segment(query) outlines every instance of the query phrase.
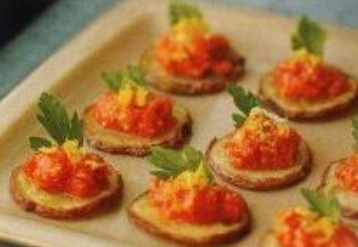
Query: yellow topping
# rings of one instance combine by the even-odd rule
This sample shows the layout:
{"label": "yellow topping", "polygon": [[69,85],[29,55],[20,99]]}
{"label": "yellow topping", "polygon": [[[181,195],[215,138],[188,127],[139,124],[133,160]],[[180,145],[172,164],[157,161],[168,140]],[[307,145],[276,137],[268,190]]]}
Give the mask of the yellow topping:
{"label": "yellow topping", "polygon": [[119,89],[118,96],[118,101],[120,105],[126,106],[130,104],[131,103],[134,96],[134,91],[130,88],[125,88],[120,90]]}
{"label": "yellow topping", "polygon": [[146,103],[147,102],[148,90],[147,90],[143,88],[138,88],[136,91],[136,102],[138,106],[144,106]]}
{"label": "yellow topping", "polygon": [[322,233],[323,237],[324,235],[326,239],[329,239],[333,234],[335,230],[335,224],[330,219],[326,217],[321,217],[323,218],[320,218],[313,224],[309,226],[308,225],[307,231],[310,232],[317,232]]}
{"label": "yellow topping", "polygon": [[307,233],[311,233],[320,237],[322,241],[327,241],[331,238],[335,231],[337,225],[331,219],[327,217],[323,217],[316,213],[310,210],[301,207],[297,207],[292,210],[289,210],[285,212],[276,219],[275,225],[275,229],[279,232],[291,231],[293,230],[284,226],[286,225],[282,225],[284,221],[294,213],[301,216],[299,217],[302,218],[301,224],[300,226],[302,230]]}
{"label": "yellow topping", "polygon": [[321,63],[322,63],[322,59],[320,56],[313,54],[309,53],[305,48],[302,48],[294,52],[293,53],[292,60],[295,61],[303,61],[308,62],[313,65],[317,65]]}
{"label": "yellow topping", "polygon": [[119,104],[125,107],[131,104],[131,103],[135,103],[138,106],[143,106],[146,104],[147,100],[148,92],[149,91],[144,88],[140,87],[125,87],[127,88],[120,89],[118,93],[118,100]]}
{"label": "yellow topping", "polygon": [[207,25],[202,19],[194,18],[187,18],[189,19],[184,19],[177,23],[173,28],[175,38],[178,43],[191,43],[194,38],[198,37],[202,37],[206,35],[208,31],[209,30]]}
{"label": "yellow topping", "polygon": [[83,147],[79,147],[78,141],[76,140],[67,140],[62,146],[63,149],[71,160],[79,160],[84,156],[85,152]]}
{"label": "yellow topping", "polygon": [[266,140],[267,138],[271,138],[271,131],[279,126],[282,128],[289,128],[285,120],[261,108],[257,107],[252,109],[249,115],[244,123],[242,127],[237,130],[233,138],[235,140],[240,140],[242,137],[242,133],[245,129],[245,131],[249,131],[258,135],[262,141]]}
{"label": "yellow topping", "polygon": [[[70,159],[75,161],[80,159],[84,156],[85,152],[83,147],[79,147],[78,142],[77,140],[67,140],[62,144],[61,148],[65,151],[67,155]],[[50,147],[43,147],[39,149],[40,152],[50,154],[58,151],[59,147],[57,146],[54,146]]]}
{"label": "yellow topping", "polygon": [[195,172],[191,171],[186,171],[182,173],[177,177],[174,179],[174,183],[181,187],[189,188],[198,187],[202,187],[208,185],[209,183],[210,182],[205,169],[204,163],[202,161],[199,166],[197,170]]}

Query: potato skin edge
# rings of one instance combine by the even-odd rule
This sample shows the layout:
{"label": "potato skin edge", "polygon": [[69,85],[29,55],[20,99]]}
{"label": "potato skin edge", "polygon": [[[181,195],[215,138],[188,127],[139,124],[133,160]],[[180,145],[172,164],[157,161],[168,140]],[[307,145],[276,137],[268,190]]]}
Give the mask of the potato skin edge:
{"label": "potato skin edge", "polygon": [[[150,154],[150,149],[151,145],[144,144],[140,146],[122,145],[118,146],[114,146],[97,138],[92,135],[88,133],[85,126],[85,138],[88,144],[93,147],[97,149],[108,153],[134,156],[138,157],[142,157]],[[164,141],[155,145],[158,145],[169,148],[179,148],[183,146],[189,140],[192,135],[192,119],[188,111],[184,120],[179,121],[179,124],[174,131],[175,133],[174,138],[164,140]],[[89,113],[90,108],[86,108],[84,112],[83,117],[85,125],[91,123],[90,119],[91,117]],[[96,131],[107,131],[99,125],[95,127],[91,126],[92,129],[96,129]],[[121,135],[119,132],[116,137],[121,139]]]}
{"label": "potato skin edge", "polygon": [[140,58],[139,65],[145,73],[147,79],[150,85],[159,90],[170,93],[181,95],[199,95],[214,94],[225,90],[227,86],[242,78],[245,72],[245,58],[241,55],[232,49],[229,51],[230,56],[236,65],[233,73],[226,76],[219,76],[209,75],[203,78],[196,79],[181,77],[176,77],[168,74],[154,58],[154,47],[151,47],[145,51]]}
{"label": "potato skin edge", "polygon": [[21,172],[21,168],[19,165],[12,173],[10,184],[10,192],[13,199],[15,203],[19,205],[23,210],[37,214],[44,217],[49,218],[63,220],[70,220],[87,218],[91,218],[105,213],[117,207],[121,203],[121,199],[123,192],[123,183],[122,176],[115,171],[118,177],[118,183],[116,187],[112,189],[111,193],[104,197],[94,201],[91,201],[87,204],[81,207],[70,209],[65,210],[57,209],[39,204],[21,194],[18,188],[17,183],[17,175]]}
{"label": "potato skin edge", "polygon": [[302,141],[305,146],[307,152],[307,156],[303,158],[305,159],[302,165],[300,170],[296,173],[290,174],[279,179],[275,179],[267,178],[266,180],[258,182],[253,182],[246,179],[238,175],[228,174],[220,168],[220,164],[214,164],[210,158],[213,146],[221,139],[214,138],[210,143],[207,149],[206,154],[206,160],[208,165],[213,172],[219,177],[230,184],[238,187],[244,189],[256,191],[261,191],[276,190],[285,188],[293,185],[301,181],[306,178],[309,174],[312,168],[312,154],[310,149],[307,144]]}
{"label": "potato skin edge", "polygon": [[173,242],[187,246],[196,247],[211,247],[223,244],[227,244],[235,242],[239,240],[243,237],[250,232],[252,222],[250,213],[248,209],[244,224],[236,229],[232,231],[222,234],[213,235],[201,240],[196,240],[188,236],[185,238],[168,233],[159,229],[149,222],[143,219],[131,210],[132,205],[138,200],[147,195],[149,191],[146,191],[135,198],[132,202],[127,209],[127,214],[130,220],[139,228],[155,237]]}
{"label": "potato skin edge", "polygon": [[[267,107],[271,109],[279,115],[286,118],[297,121],[314,120],[325,120],[333,119],[342,114],[342,111],[344,111],[356,104],[358,99],[358,87],[356,86],[353,88],[354,92],[354,97],[347,101],[343,102],[339,104],[332,104],[331,108],[323,109],[320,111],[312,111],[308,108],[304,110],[298,111],[291,111],[280,105],[272,98],[265,92],[263,84],[266,83],[271,83],[270,79],[272,72],[264,74],[261,79],[259,85],[259,95],[262,101]],[[358,83],[354,77],[348,76],[354,83]]]}

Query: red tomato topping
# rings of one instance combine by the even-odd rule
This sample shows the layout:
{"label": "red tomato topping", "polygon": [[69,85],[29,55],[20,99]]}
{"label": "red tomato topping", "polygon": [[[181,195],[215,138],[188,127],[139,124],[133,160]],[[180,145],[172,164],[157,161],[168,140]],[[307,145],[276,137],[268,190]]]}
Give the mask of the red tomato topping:
{"label": "red tomato topping", "polygon": [[231,162],[238,168],[250,170],[263,170],[284,169],[293,165],[293,161],[296,159],[301,139],[297,132],[287,126],[280,126],[271,119],[263,114],[257,114],[253,116],[249,116],[244,125],[238,131],[232,139],[226,143],[226,149]]}
{"label": "red tomato topping", "polygon": [[117,94],[113,93],[108,93],[99,99],[92,107],[92,113],[99,124],[106,128],[121,132],[136,134],[145,137],[154,137],[160,135],[173,128],[177,121],[173,115],[173,102],[167,97],[151,95],[144,106],[138,106],[134,104],[131,104],[127,106],[122,106],[118,103]]}
{"label": "red tomato topping", "polygon": [[350,157],[346,160],[338,164],[337,169],[336,167],[335,175],[338,182],[343,187],[358,193],[358,155],[356,154]]}
{"label": "red tomato topping", "polygon": [[238,195],[222,186],[216,185],[206,185],[190,188],[182,186],[178,186],[175,182],[156,179],[151,183],[150,190],[150,197],[154,206],[158,208],[163,215],[168,218],[183,222],[198,224],[227,223],[232,223],[240,221],[244,215],[244,210],[246,210],[246,205],[243,199]]}
{"label": "red tomato topping", "polygon": [[358,247],[358,239],[356,235],[347,227],[343,225],[339,225],[336,230],[333,236],[332,237],[332,246],[343,247]]}
{"label": "red tomato topping", "polygon": [[358,239],[352,231],[344,225],[331,222],[328,218],[321,217],[307,210],[295,209],[284,213],[278,220],[278,223],[275,229],[275,233],[281,247],[354,247],[358,247]]}
{"label": "red tomato topping", "polygon": [[156,57],[165,70],[172,74],[180,76],[186,76],[192,78],[201,78],[210,74],[224,76],[233,72],[236,63],[229,57],[230,48],[228,40],[224,37],[220,35],[213,35],[208,37],[200,36],[191,37],[190,42],[178,42],[177,38],[169,34],[169,35],[163,37],[158,43],[156,50]]}
{"label": "red tomato topping", "polygon": [[66,193],[73,196],[83,198],[93,197],[108,187],[108,169],[104,160],[97,155],[93,154],[87,154],[79,160],[73,161],[68,156],[62,149],[59,148],[50,152],[38,152],[25,163],[23,167],[23,170],[28,177],[33,181],[38,188],[51,193]]}
{"label": "red tomato topping", "polygon": [[39,188],[46,191],[51,192],[57,192],[65,190],[66,186],[66,182],[71,172],[71,163],[66,154],[63,150],[58,150],[57,152],[51,153],[37,153],[26,162],[24,166],[24,170],[25,174],[31,178],[33,178]]}
{"label": "red tomato topping", "polygon": [[325,99],[332,97],[334,97],[346,92],[349,88],[348,78],[342,71],[335,67],[318,62],[313,62],[302,59],[289,59],[279,64],[275,70],[273,79],[280,93],[284,96],[291,99],[296,100],[302,99],[310,101]]}

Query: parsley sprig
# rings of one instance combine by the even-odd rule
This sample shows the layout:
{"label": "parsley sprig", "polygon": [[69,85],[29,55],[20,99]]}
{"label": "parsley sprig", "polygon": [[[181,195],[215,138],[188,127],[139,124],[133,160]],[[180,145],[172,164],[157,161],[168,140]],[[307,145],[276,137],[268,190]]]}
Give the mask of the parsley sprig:
{"label": "parsley sprig", "polygon": [[[163,179],[175,178],[182,173],[186,171],[190,171],[193,172],[197,171],[200,165],[203,161],[203,156],[201,152],[197,150],[190,146],[185,146],[182,150],[177,150],[167,149],[159,146],[151,147],[151,153],[148,157],[149,161],[152,165],[149,172],[153,175]],[[205,172],[207,177],[210,182],[213,178],[210,172],[206,169]]]}
{"label": "parsley sprig", "polygon": [[245,91],[244,87],[238,86],[233,85],[228,88],[228,91],[232,96],[235,104],[239,110],[239,113],[235,113],[232,115],[233,119],[236,123],[237,127],[242,125],[252,109],[256,107],[260,107],[262,105],[260,99],[255,95],[249,91]]}
{"label": "parsley sprig", "polygon": [[169,8],[169,16],[170,22],[172,26],[176,25],[179,22],[184,19],[190,19],[194,18],[198,19],[202,19],[203,17],[201,12],[197,7],[184,2],[178,1],[170,3]]}
{"label": "parsley sprig", "polygon": [[331,219],[335,222],[339,221],[340,211],[340,206],[337,198],[332,195],[324,195],[316,190],[308,189],[302,189],[302,194],[305,198],[309,204],[311,210],[317,213],[322,216],[327,217]]}
{"label": "parsley sprig", "polygon": [[126,87],[138,87],[147,88],[147,83],[143,72],[139,68],[135,66],[129,65],[122,71],[113,72],[107,73],[103,73],[102,76],[103,79],[106,83],[109,89],[115,92],[117,92],[121,89],[125,88]]}
{"label": "parsley sprig", "polygon": [[[53,95],[46,93],[42,93],[38,102],[38,106],[40,113],[36,115],[38,120],[52,138],[58,145],[62,145],[65,141],[70,140],[76,140],[79,146],[83,146],[83,121],[79,119],[78,115],[75,111],[71,118],[70,118],[65,108],[60,101],[56,99]],[[30,145],[32,149],[37,150],[43,147],[50,147],[54,144],[49,140],[43,137],[31,136],[29,139]]]}
{"label": "parsley sprig", "polygon": [[293,51],[298,50],[304,48],[310,53],[320,56],[323,56],[324,50],[324,45],[326,37],[326,33],[324,29],[317,23],[311,20],[307,16],[303,16],[300,20],[296,32],[291,39],[291,46]]}

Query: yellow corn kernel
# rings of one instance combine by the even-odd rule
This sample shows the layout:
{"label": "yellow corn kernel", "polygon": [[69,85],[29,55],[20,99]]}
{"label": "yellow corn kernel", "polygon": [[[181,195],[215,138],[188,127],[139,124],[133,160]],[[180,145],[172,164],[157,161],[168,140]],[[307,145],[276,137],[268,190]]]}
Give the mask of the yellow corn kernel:
{"label": "yellow corn kernel", "polygon": [[134,96],[134,93],[132,89],[130,88],[122,88],[118,93],[118,101],[120,105],[125,106],[129,105],[131,102]]}
{"label": "yellow corn kernel", "polygon": [[191,171],[186,171],[180,174],[174,181],[178,186],[181,186],[186,188],[199,187],[206,186],[209,182],[208,176],[207,176],[203,162],[199,165],[199,166],[197,170],[195,172]]}
{"label": "yellow corn kernel", "polygon": [[175,35],[175,39],[180,43],[189,43],[196,37],[204,36],[206,35],[208,31],[208,27],[206,23],[202,20],[197,18],[191,18],[189,19],[185,19],[179,22],[174,26],[173,30]]}
{"label": "yellow corn kernel", "polygon": [[63,150],[65,151],[69,158],[74,160],[78,160],[82,158],[84,154],[84,149],[80,147],[77,140],[66,140],[62,145]]}
{"label": "yellow corn kernel", "polygon": [[308,52],[307,49],[303,48],[301,48],[293,53],[293,60],[300,61],[307,61],[312,64],[315,65],[322,63],[322,58],[319,56]]}
{"label": "yellow corn kernel", "polygon": [[143,88],[137,88],[136,93],[136,104],[139,106],[144,106],[147,102],[148,90],[147,90]]}
{"label": "yellow corn kernel", "polygon": [[188,19],[184,19],[179,22],[174,26],[174,30],[178,32],[185,32],[189,30],[197,32],[204,33],[208,31],[208,26],[202,19],[196,18],[186,18]]}
{"label": "yellow corn kernel", "polygon": [[326,217],[321,217],[323,218],[320,218],[313,224],[309,226],[307,230],[311,232],[315,232],[320,233],[326,238],[330,238],[333,234],[335,230],[335,225],[332,221],[332,220]]}

